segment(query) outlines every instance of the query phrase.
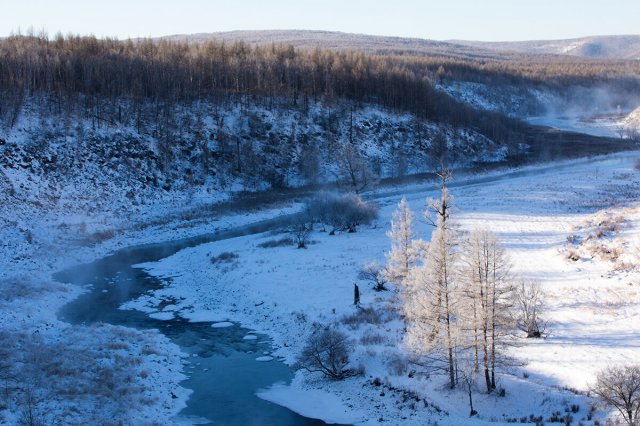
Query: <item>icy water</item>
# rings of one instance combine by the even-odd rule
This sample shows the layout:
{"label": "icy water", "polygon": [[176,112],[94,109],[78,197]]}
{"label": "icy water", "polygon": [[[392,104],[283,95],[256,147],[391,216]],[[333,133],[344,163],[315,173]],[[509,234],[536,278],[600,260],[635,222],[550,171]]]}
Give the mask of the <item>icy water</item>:
{"label": "icy water", "polygon": [[278,382],[289,382],[293,373],[285,364],[276,360],[261,363],[255,359],[270,351],[271,345],[267,336],[257,335],[255,339],[242,339],[252,332],[235,325],[224,328],[213,328],[210,323],[190,323],[178,318],[166,321],[152,319],[142,312],[117,309],[125,302],[162,286],[162,281],[133,266],[137,263],[155,261],[172,254],[184,248],[208,242],[266,230],[278,224],[278,220],[271,220],[244,228],[196,238],[124,249],[90,264],[78,266],[58,273],[55,278],[60,281],[92,286],[90,291],[64,307],[58,314],[61,319],[73,324],[85,324],[101,322],[141,329],[158,329],[190,355],[186,369],[188,377],[181,385],[193,390],[186,407],[175,420],[193,424],[234,425],[325,425],[322,421],[303,417],[283,407],[263,400],[254,395],[256,391]]}

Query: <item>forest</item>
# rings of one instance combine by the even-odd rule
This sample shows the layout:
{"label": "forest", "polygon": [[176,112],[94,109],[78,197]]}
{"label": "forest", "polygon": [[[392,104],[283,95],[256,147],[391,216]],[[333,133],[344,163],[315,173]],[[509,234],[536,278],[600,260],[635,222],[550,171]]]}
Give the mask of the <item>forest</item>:
{"label": "forest", "polygon": [[[35,94],[44,94],[57,111],[69,110],[78,105],[92,113],[107,114],[109,109],[99,107],[101,102],[131,101],[134,109],[151,102],[158,111],[175,104],[205,99],[220,103],[261,103],[268,107],[283,101],[292,106],[306,107],[310,101],[340,99],[361,103],[373,103],[389,109],[411,113],[419,118],[449,124],[455,128],[472,128],[498,143],[524,131],[519,122],[494,113],[477,111],[434,88],[437,82],[443,80],[479,81],[496,87],[505,83],[519,85],[543,85],[558,91],[564,86],[605,84],[624,92],[640,91],[640,64],[636,61],[568,60],[549,56],[525,58],[521,61],[496,59],[491,61],[419,55],[381,55],[323,49],[296,49],[290,45],[253,46],[240,41],[228,44],[213,40],[197,43],[150,39],[125,41],[76,36],[17,35],[0,40],[0,91],[2,95],[2,116],[13,126],[25,99]],[[109,120],[122,121],[124,115],[138,115],[119,107],[111,109]]]}

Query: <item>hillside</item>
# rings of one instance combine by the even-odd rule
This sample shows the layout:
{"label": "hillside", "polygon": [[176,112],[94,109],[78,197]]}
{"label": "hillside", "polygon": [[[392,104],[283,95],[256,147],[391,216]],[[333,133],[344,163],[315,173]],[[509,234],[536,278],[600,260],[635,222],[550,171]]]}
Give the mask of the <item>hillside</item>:
{"label": "hillside", "polygon": [[379,36],[327,31],[297,30],[260,30],[256,31],[236,31],[173,35],[160,37],[164,40],[193,43],[202,43],[213,40],[229,43],[238,42],[244,42],[254,46],[277,44],[291,45],[297,48],[312,49],[316,48],[348,51],[353,50],[360,51],[371,54],[391,55],[395,54],[411,56],[415,55],[473,59],[481,60],[492,59],[514,59],[516,55],[501,53],[487,49],[472,47],[459,43],[414,38]]}
{"label": "hillside", "polygon": [[466,40],[447,40],[443,41],[415,38],[381,36],[325,31],[295,30],[265,30],[261,31],[237,31],[174,35],[161,37],[166,40],[200,43],[210,40],[230,42],[242,41],[252,45],[277,44],[288,44],[298,48],[312,48],[354,50],[375,54],[391,54],[436,56],[477,60],[521,60],[521,53],[540,56],[568,56],[588,58],[615,59],[626,59],[635,60],[640,59],[640,35],[592,36],[572,39],[489,42]]}
{"label": "hillside", "polygon": [[489,50],[506,54],[516,52],[520,52],[528,54],[567,55],[579,57],[640,60],[640,35],[621,35],[619,36],[594,36],[571,39],[555,40],[538,40],[514,42],[488,42],[457,40],[450,41],[451,43],[485,50]]}

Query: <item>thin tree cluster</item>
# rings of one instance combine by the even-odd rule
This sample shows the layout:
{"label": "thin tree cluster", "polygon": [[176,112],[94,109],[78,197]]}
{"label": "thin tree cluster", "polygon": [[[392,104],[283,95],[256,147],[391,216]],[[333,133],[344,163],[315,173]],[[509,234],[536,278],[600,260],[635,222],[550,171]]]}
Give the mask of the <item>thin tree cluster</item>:
{"label": "thin tree cluster", "polygon": [[[472,405],[471,391],[478,377],[482,377],[487,393],[497,390],[496,372],[514,363],[506,354],[505,348],[517,341],[515,332],[520,324],[527,333],[527,337],[541,337],[544,327],[542,323],[543,294],[535,283],[525,283],[520,286],[514,285],[514,277],[510,270],[509,257],[495,234],[487,230],[475,230],[465,238],[451,220],[451,198],[446,187],[451,175],[447,170],[441,172],[441,198],[428,201],[426,218],[434,227],[429,244],[416,238],[413,226],[413,215],[406,200],[402,200],[393,216],[391,229],[388,234],[392,242],[386,269],[390,280],[400,285],[406,325],[405,344],[419,356],[419,362],[432,371],[447,373],[450,389],[464,383]],[[533,294],[536,300],[527,300],[527,309],[524,313],[520,302]],[[531,314],[530,305],[536,305],[535,314]],[[528,332],[535,328],[536,332]]]}

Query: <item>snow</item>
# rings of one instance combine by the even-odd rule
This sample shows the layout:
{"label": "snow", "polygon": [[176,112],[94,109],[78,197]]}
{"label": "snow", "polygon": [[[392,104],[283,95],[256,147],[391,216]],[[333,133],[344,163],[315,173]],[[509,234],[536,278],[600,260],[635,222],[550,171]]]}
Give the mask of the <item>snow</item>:
{"label": "snow", "polygon": [[230,327],[234,325],[232,322],[225,321],[223,322],[212,323],[211,327],[216,328],[225,328]]}
{"label": "snow", "polygon": [[587,134],[594,136],[607,137],[619,137],[618,133],[622,116],[612,114],[610,115],[605,115],[591,116],[579,115],[559,117],[557,116],[549,116],[529,117],[525,120],[531,124],[554,128],[559,130],[575,132]]}
{"label": "snow", "polygon": [[154,312],[149,314],[149,317],[160,320],[170,320],[174,318],[174,314],[171,312]]}
{"label": "snow", "polygon": [[256,361],[261,362],[268,362],[273,360],[274,358],[274,357],[264,355],[266,356],[261,356],[256,358]]}
{"label": "snow", "polygon": [[348,407],[335,395],[324,391],[316,390],[306,390],[302,391],[283,384],[275,384],[267,389],[259,391],[257,394],[260,398],[286,407],[305,417],[320,419],[330,424],[359,424],[368,417],[366,411],[355,411]]}
{"label": "snow", "polygon": [[[550,335],[544,340],[526,340],[511,352],[526,365],[519,374],[528,374],[526,381],[506,375],[500,379],[508,395],[501,404],[490,397],[476,395],[480,419],[489,420],[498,405],[503,412],[502,419],[517,417],[526,412],[545,414],[564,409],[569,400],[587,407],[588,398],[561,390],[567,388],[586,391],[599,368],[610,363],[624,363],[639,356],[640,334],[632,331],[640,329],[640,314],[636,271],[611,272],[611,264],[595,259],[584,259],[577,264],[566,259],[567,237],[603,208],[623,211],[629,222],[624,238],[637,238],[638,174],[632,169],[638,153],[625,153],[606,157],[564,163],[560,165],[532,166],[507,178],[476,182],[452,188],[458,225],[465,230],[486,226],[498,233],[513,259],[513,270],[524,277],[539,280],[550,297],[549,305]],[[453,414],[464,399],[464,394],[447,395],[440,390],[440,380],[412,379],[390,373],[387,358],[402,355],[401,324],[394,316],[394,292],[375,293],[360,281],[362,305],[380,310],[385,318],[378,324],[355,325],[345,317],[357,315],[351,304],[353,283],[357,281],[358,268],[366,261],[384,262],[389,243],[385,235],[386,223],[401,195],[406,195],[415,210],[424,204],[424,199],[436,193],[413,187],[402,193],[380,191],[377,196],[382,208],[379,223],[356,233],[332,236],[317,231],[311,236],[315,243],[305,250],[289,247],[259,248],[260,243],[273,238],[272,234],[250,235],[189,248],[159,262],[141,265],[155,276],[172,278],[168,286],[131,304],[151,305],[169,297],[182,297],[176,312],[186,318],[232,318],[242,325],[270,335],[276,346],[275,354],[291,364],[314,322],[336,322],[349,330],[356,340],[381,334],[382,344],[362,345],[357,349],[352,364],[364,366],[364,378],[352,378],[339,385],[314,379],[311,375],[299,372],[291,386],[274,392],[294,411],[306,412],[305,398],[288,399],[283,396],[312,391],[331,392],[351,400],[350,421],[374,394],[370,391],[359,394],[354,391],[376,375],[390,387],[410,389],[423,395],[443,410]],[[238,254],[237,264],[230,268],[213,267],[207,257],[222,250]],[[417,423],[438,413],[418,410],[412,420]],[[519,399],[523,392],[543,405],[542,409]],[[330,420],[342,410],[324,409],[324,420]],[[403,416],[402,410],[395,409],[384,415],[398,420]],[[422,224],[418,231],[427,240],[430,229]],[[462,420],[452,415],[446,419],[454,424]],[[369,420],[375,418],[377,411],[369,413]]]}

